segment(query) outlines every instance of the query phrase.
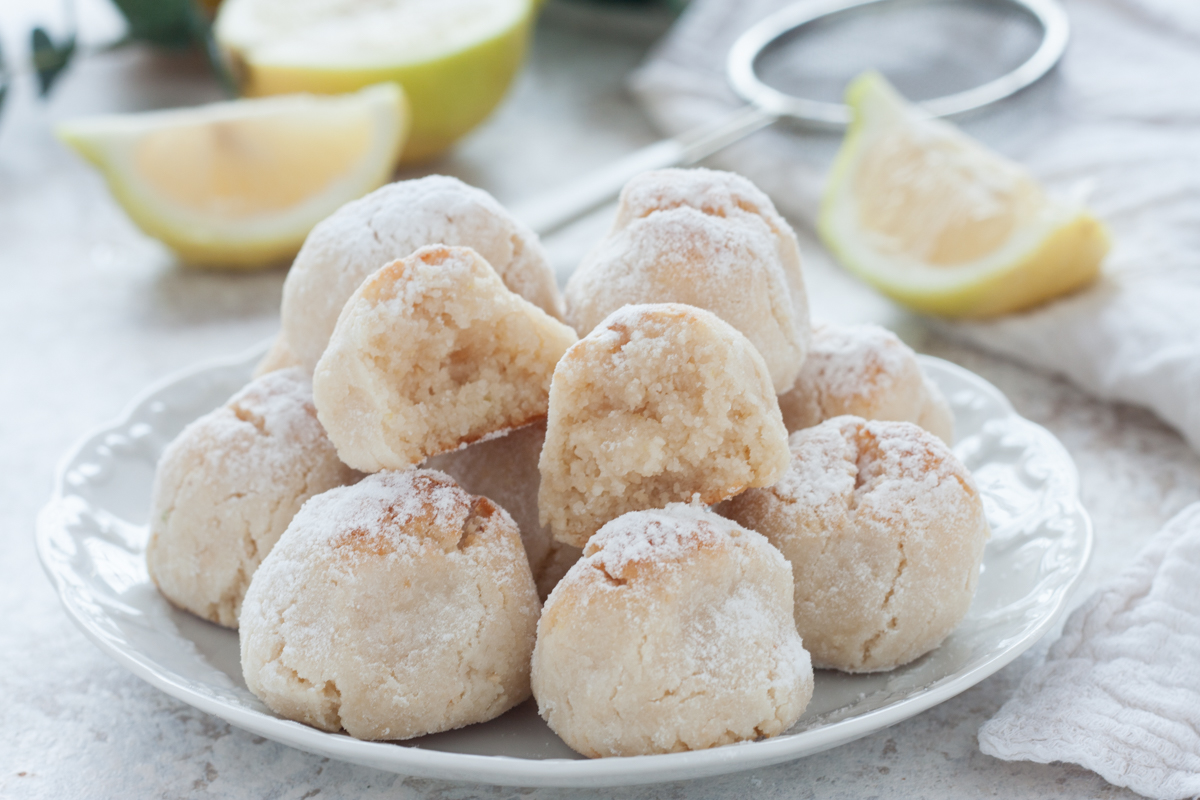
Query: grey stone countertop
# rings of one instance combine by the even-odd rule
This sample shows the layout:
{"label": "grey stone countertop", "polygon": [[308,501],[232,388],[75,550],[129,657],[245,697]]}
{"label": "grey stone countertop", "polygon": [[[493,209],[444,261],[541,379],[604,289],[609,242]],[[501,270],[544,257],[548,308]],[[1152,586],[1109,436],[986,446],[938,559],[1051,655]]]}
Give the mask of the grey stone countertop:
{"label": "grey stone countertop", "polygon": [[[215,90],[198,60],[130,48],[89,57],[72,67],[48,103],[37,102],[29,80],[19,81],[0,119],[0,523],[0,798],[325,798],[610,797],[627,798],[1056,797],[1069,798],[1134,796],[1075,766],[1005,763],[979,753],[975,733],[1046,653],[1046,640],[982,684],[912,719],[837,749],[768,769],[693,782],[600,791],[521,790],[413,779],[317,757],[256,737],[172,699],[125,671],[87,641],[68,619],[35,559],[34,518],[49,495],[56,462],[85,431],[116,416],[138,391],[172,371],[209,357],[240,352],[276,331],[283,270],[237,275],[185,270],[128,222],[97,176],[51,137],[52,123],[79,114],[186,104],[215,98]],[[1084,503],[1095,521],[1097,551],[1076,602],[1118,571],[1169,516],[1200,497],[1200,461],[1181,439],[1145,411],[1094,401],[1067,384],[950,342],[853,281],[834,267],[799,220],[815,316],[844,321],[875,320],[894,328],[918,349],[957,362],[998,385],[1021,413],[1059,436],[1080,467]],[[559,11],[542,20],[527,68],[500,112],[433,168],[490,190],[503,202],[517,201],[653,140],[654,134],[623,90],[623,77],[644,55],[656,26],[619,32],[582,25],[577,16]],[[546,241],[557,268],[567,271],[607,224],[603,212]]]}

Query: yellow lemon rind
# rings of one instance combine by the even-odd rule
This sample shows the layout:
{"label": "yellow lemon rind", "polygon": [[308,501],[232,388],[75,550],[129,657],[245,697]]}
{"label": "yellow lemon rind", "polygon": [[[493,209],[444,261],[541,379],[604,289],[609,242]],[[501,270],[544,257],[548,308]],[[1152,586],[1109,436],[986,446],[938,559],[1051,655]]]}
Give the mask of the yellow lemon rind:
{"label": "yellow lemon rind", "polygon": [[530,1],[525,12],[509,27],[492,37],[444,56],[419,63],[374,67],[306,67],[256,62],[253,55],[226,44],[225,49],[235,67],[243,95],[257,97],[294,92],[310,92],[318,94],[340,94],[383,82],[393,82],[403,87],[409,103],[412,123],[400,161],[402,165],[420,164],[439,155],[490,115],[507,93],[527,51],[537,7]]}
{"label": "yellow lemon rind", "polygon": [[916,311],[950,318],[979,319],[1027,310],[1057,297],[1069,294],[1091,284],[1100,274],[1102,261],[1109,249],[1110,239],[1105,226],[1089,214],[1081,213],[1070,222],[1054,228],[1025,255],[983,275],[973,274],[957,281],[947,281],[939,289],[919,288],[893,280],[878,270],[869,268],[839,245],[837,236],[829,233],[827,223],[819,224],[822,239],[843,265],[887,296]]}

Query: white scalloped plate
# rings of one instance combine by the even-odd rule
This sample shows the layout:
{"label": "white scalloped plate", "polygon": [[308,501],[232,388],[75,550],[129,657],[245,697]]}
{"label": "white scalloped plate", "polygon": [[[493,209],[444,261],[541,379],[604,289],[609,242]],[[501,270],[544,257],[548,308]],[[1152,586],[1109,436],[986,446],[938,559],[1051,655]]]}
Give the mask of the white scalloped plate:
{"label": "white scalloped plate", "polygon": [[221,404],[249,379],[262,347],[242,356],[206,364],[179,374],[146,392],[119,420],[87,437],[61,465],[54,495],[38,519],[38,553],[70,616],[94,643],[134,673],[170,695],[241,728],[312,753],[406,775],[522,786],[598,787],[690,779],[767,766],[826,750],[904,720],[973,686],[1017,657],[1055,624],[1086,565],[1092,546],[1091,523],[1078,500],[1076,468],[1062,446],[1044,429],[1018,416],[1000,392],[976,375],[939,359],[922,357],[923,368],[948,396],[958,421],[956,452],[973,471],[982,491],[992,531],[977,596],[964,622],[937,651],[888,674],[860,676],[818,671],[814,697],[804,716],[788,733],[768,740],[677,754],[586,760],[571,752],[538,717],[532,700],[491,722],[400,744],[360,741],[278,718],[247,690],[240,671],[237,634],[170,607],[149,581],[143,557],[151,482],[159,452],[187,423]]}

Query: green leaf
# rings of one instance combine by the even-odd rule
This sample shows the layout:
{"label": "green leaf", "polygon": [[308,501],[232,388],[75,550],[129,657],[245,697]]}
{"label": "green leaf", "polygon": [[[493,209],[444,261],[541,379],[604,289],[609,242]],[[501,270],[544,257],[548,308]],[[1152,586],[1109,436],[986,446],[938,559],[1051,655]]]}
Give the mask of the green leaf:
{"label": "green leaf", "polygon": [[201,48],[216,78],[227,95],[236,96],[236,84],[229,66],[224,59],[213,37],[210,17],[196,0],[112,0],[128,21],[129,31],[127,39],[144,41],[161,46],[180,48],[197,45]]}
{"label": "green leaf", "polygon": [[158,45],[177,48],[186,47],[193,43],[192,0],[112,0],[128,21],[130,38],[149,42]]}
{"label": "green leaf", "polygon": [[3,54],[3,48],[0,46],[0,110],[2,110],[4,102],[10,83],[10,77]]}
{"label": "green leaf", "polygon": [[76,41],[73,32],[62,44],[55,44],[43,28],[38,27],[33,30],[31,38],[33,57],[33,64],[38,77],[40,95],[45,97],[59,76],[69,63],[76,49]]}
{"label": "green leaf", "polygon": [[214,75],[226,96],[237,97],[238,87],[232,71],[215,40],[210,19],[194,0],[187,2],[189,23],[193,40],[199,44]]}

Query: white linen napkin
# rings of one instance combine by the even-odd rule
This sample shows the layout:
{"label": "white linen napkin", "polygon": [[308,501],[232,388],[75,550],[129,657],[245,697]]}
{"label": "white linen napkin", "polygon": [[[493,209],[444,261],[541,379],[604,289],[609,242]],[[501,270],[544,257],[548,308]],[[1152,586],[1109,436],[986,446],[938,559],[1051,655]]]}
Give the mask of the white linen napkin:
{"label": "white linen napkin", "polygon": [[[1109,226],[1115,243],[1102,280],[1087,291],[1023,314],[985,323],[938,324],[944,332],[1045,371],[1061,374],[1097,396],[1149,407],[1200,450],[1200,3],[1169,0],[1074,0],[1067,3],[1073,38],[1061,66],[1038,86],[960,123],[968,132],[1030,168],[1052,194],[1087,194],[1087,203]],[[904,91],[919,97],[963,89],[1000,74],[1027,54],[1037,37],[1011,14],[982,25],[952,5],[941,4],[867,16],[824,38],[817,36],[762,62],[774,86],[833,101],[856,65],[877,65]],[[741,105],[724,78],[724,57],[737,34],[789,0],[695,0],[630,84],[654,122],[670,135],[718,118]],[[745,174],[761,186],[796,223],[812,226],[824,176],[840,137],[801,131],[779,124],[714,157],[715,165]],[[946,49],[935,75],[912,68]]]}
{"label": "white linen napkin", "polygon": [[1071,615],[1043,665],[1027,675],[1013,697],[978,732],[981,751],[1004,760],[1063,761],[1080,764],[1113,783],[1157,800],[1177,800],[1200,796],[1200,590],[1200,504],[1193,504],[1176,516],[1146,546],[1132,565],[1113,582],[1100,590]]}

